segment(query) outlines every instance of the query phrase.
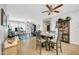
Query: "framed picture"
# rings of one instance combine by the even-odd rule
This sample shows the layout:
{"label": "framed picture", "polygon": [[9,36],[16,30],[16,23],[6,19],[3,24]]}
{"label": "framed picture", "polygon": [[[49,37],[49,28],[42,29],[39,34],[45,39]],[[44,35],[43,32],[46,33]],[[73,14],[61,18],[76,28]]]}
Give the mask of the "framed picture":
{"label": "framed picture", "polygon": [[7,17],[3,9],[1,7],[1,25],[3,26],[7,26]]}

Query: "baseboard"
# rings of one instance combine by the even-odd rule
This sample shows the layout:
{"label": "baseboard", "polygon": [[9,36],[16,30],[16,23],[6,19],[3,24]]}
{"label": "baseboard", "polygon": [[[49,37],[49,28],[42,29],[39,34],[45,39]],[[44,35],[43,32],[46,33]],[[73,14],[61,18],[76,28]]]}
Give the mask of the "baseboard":
{"label": "baseboard", "polygon": [[73,44],[79,45],[79,42],[69,42]]}

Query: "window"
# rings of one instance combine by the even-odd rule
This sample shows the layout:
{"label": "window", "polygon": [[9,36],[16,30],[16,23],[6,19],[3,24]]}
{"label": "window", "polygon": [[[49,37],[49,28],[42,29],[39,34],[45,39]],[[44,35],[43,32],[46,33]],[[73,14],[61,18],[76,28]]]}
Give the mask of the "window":
{"label": "window", "polygon": [[25,23],[17,22],[12,21],[14,22],[12,22],[11,20],[8,24],[12,29],[14,32],[16,27],[18,28],[19,27],[23,28],[24,32],[25,30]]}

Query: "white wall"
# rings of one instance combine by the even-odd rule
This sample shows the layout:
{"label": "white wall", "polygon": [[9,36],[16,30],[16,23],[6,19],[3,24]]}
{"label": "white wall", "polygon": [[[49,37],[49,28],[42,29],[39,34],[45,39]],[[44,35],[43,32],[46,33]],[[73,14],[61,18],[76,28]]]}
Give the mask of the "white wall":
{"label": "white wall", "polygon": [[70,16],[71,17],[70,26],[70,43],[77,44],[79,44],[79,11],[74,11],[76,12],[66,13],[68,14],[63,14],[52,19],[52,24],[51,29],[53,30],[56,24],[56,20],[58,20],[58,18],[62,18],[65,19],[65,17]]}
{"label": "white wall", "polygon": [[4,40],[7,36],[6,28],[2,26],[1,25],[1,8],[5,9],[3,10],[6,11],[6,5],[0,5],[0,55],[2,52],[2,44]]}
{"label": "white wall", "polygon": [[[40,19],[39,21],[38,19],[33,22],[37,25],[37,30],[41,30],[42,32],[43,30],[43,20]],[[38,23],[40,25],[39,29],[38,28]]]}

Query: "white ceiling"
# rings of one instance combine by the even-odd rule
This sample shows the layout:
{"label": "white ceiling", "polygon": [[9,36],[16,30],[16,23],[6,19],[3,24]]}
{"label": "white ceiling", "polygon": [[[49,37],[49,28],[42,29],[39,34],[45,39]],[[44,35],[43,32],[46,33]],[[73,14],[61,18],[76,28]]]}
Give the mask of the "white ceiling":
{"label": "white ceiling", "polygon": [[[67,13],[74,12],[78,11],[79,9],[79,4],[65,4],[59,9],[61,9],[59,14],[54,13],[49,16],[48,17],[47,13],[41,13],[41,12],[46,10],[47,9],[45,5],[43,4],[9,4],[8,3],[7,8],[6,10],[8,15],[9,15],[9,19],[11,20],[15,20],[13,19],[17,20],[15,19],[23,21],[28,19],[35,20],[44,20],[44,19],[56,16]],[[53,6],[55,6],[54,4]]]}

